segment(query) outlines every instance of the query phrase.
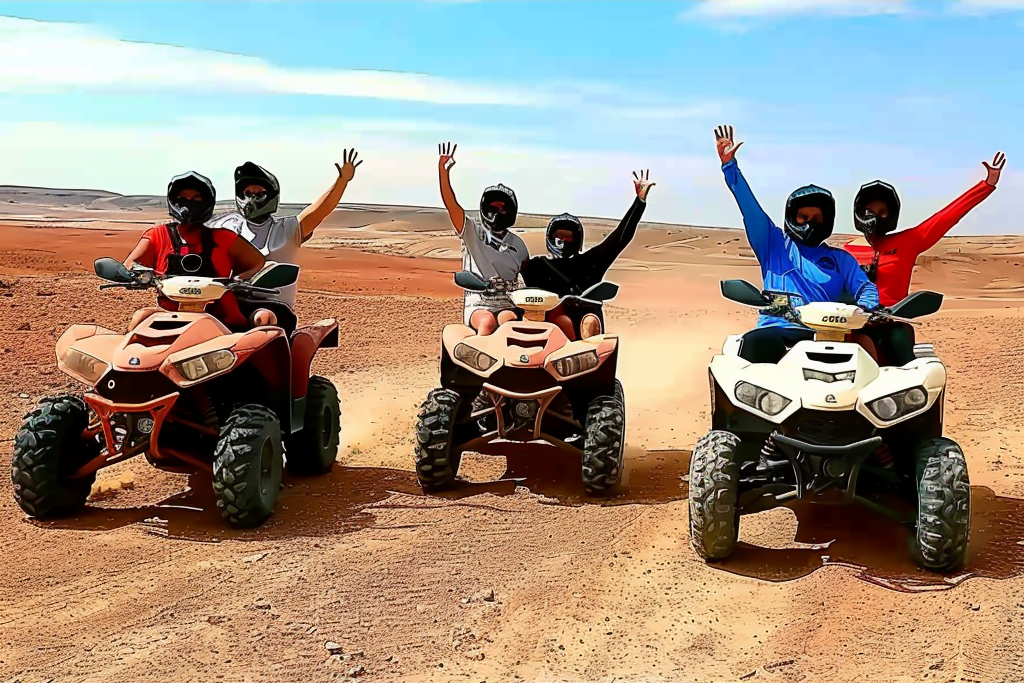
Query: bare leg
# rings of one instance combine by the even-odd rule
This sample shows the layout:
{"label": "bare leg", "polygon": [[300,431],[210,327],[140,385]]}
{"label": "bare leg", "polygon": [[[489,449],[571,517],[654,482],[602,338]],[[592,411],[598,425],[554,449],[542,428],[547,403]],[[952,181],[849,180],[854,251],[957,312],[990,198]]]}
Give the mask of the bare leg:
{"label": "bare leg", "polygon": [[602,331],[600,320],[597,316],[591,313],[587,313],[583,318],[581,322],[581,334],[583,338],[587,338],[599,335]]}
{"label": "bare leg", "polygon": [[574,340],[575,336],[575,331],[571,320],[565,313],[550,317],[548,321],[558,326],[569,340]]}
{"label": "bare leg", "polygon": [[480,335],[486,336],[492,334],[497,326],[497,320],[495,316],[492,312],[482,309],[478,309],[471,314],[470,325]]}
{"label": "bare leg", "polygon": [[250,320],[254,326],[271,326],[277,324],[277,316],[271,310],[260,308],[253,313]]}

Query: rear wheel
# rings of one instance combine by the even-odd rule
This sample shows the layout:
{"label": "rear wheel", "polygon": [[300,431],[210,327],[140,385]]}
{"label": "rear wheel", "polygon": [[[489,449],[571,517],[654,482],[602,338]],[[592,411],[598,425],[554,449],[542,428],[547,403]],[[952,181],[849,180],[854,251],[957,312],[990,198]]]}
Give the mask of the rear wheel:
{"label": "rear wheel", "polygon": [[69,514],[81,508],[87,500],[96,477],[95,472],[80,478],[70,478],[72,473],[100,453],[101,447],[98,441],[85,435],[89,420],[89,409],[79,397],[70,395],[42,399],[37,407],[27,415],[14,440],[11,475],[15,499],[24,512],[36,518],[51,518]]}
{"label": "rear wheel", "polygon": [[319,376],[312,376],[309,380],[303,427],[300,431],[291,435],[287,441],[287,466],[289,473],[301,476],[320,476],[328,473],[336,462],[340,441],[340,404],[337,389],[330,380]]}
{"label": "rear wheel", "polygon": [[963,566],[969,538],[970,520],[970,486],[966,460],[958,443],[946,438],[937,438],[922,443],[916,450],[918,489],[918,508],[914,548],[917,561],[926,569],[938,572],[955,571]]}
{"label": "rear wheel", "polygon": [[457,392],[437,387],[430,392],[420,408],[416,428],[416,473],[421,488],[425,491],[442,489],[453,484],[457,476],[462,453],[453,453],[452,444],[456,418],[462,401],[461,397]]}
{"label": "rear wheel", "polygon": [[273,412],[263,406],[251,404],[235,407],[222,428],[215,452],[213,467],[213,487],[221,513],[233,525],[239,527],[259,526],[271,516],[279,493],[283,471],[283,446],[279,419]]}
{"label": "rear wheel", "polygon": [[582,479],[588,493],[601,495],[606,493],[621,481],[625,440],[625,412],[623,402],[615,396],[600,396],[590,403],[585,420],[585,438],[582,462]]}
{"label": "rear wheel", "polygon": [[738,538],[739,516],[738,506],[739,468],[735,455],[742,441],[736,435],[725,431],[712,431],[698,441],[691,456],[689,480],[689,516],[691,545],[700,557],[708,561],[725,559],[732,553]]}

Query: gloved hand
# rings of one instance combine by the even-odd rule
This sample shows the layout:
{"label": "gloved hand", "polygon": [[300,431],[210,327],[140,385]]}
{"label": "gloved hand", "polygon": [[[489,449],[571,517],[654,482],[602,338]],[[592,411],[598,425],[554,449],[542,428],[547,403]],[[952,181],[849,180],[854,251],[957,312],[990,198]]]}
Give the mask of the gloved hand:
{"label": "gloved hand", "polygon": [[868,324],[876,324],[890,321],[892,318],[892,311],[887,307],[880,305],[870,311],[870,314]]}

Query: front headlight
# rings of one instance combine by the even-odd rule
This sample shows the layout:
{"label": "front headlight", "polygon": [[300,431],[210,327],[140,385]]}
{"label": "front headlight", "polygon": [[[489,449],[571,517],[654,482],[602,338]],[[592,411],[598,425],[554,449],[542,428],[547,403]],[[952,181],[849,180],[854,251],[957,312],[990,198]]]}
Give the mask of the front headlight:
{"label": "front headlight", "polygon": [[68,369],[92,383],[96,383],[108,369],[109,365],[105,362],[91,355],[73,348],[65,355],[64,362]]}
{"label": "front headlight", "polygon": [[837,373],[829,373],[805,368],[803,371],[803,376],[805,380],[817,380],[828,383],[847,381],[854,381],[856,376],[856,371],[848,371]]}
{"label": "front headlight", "polygon": [[928,397],[925,387],[914,387],[914,388],[886,396],[868,403],[868,408],[875,416],[884,421],[890,421],[914,412],[926,405]]}
{"label": "front headlight", "polygon": [[210,375],[227,370],[235,363],[236,357],[230,350],[218,350],[203,355],[175,363],[175,366],[182,375],[190,381],[196,381]]}
{"label": "front headlight", "polygon": [[591,370],[598,365],[599,360],[598,355],[595,351],[590,350],[556,360],[554,363],[555,370],[563,378]]}
{"label": "front headlight", "polygon": [[497,362],[495,358],[464,343],[460,343],[454,348],[454,355],[456,359],[461,361],[480,372],[484,372]]}
{"label": "front headlight", "polygon": [[771,416],[781,413],[792,401],[778,394],[746,382],[740,382],[735,389],[735,396],[742,403]]}

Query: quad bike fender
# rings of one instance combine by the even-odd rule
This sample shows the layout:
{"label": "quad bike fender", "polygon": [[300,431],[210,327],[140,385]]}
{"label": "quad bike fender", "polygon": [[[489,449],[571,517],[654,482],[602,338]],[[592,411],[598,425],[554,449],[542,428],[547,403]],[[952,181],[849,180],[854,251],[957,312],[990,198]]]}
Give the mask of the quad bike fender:
{"label": "quad bike fender", "polygon": [[94,385],[110,366],[111,361],[121,340],[122,336],[111,330],[95,325],[73,325],[65,331],[58,340],[55,351],[58,369],[73,378],[89,386]]}
{"label": "quad bike fender", "polygon": [[[917,359],[902,367],[881,367],[878,377],[861,391],[856,410],[878,428],[887,428],[905,422],[928,411],[941,399],[946,385],[946,369],[938,357],[926,357]],[[927,396],[926,402],[919,408],[888,421],[881,420],[868,407],[870,403],[883,397],[896,395],[916,387],[923,388]]]}
{"label": "quad bike fender", "polygon": [[308,383],[312,361],[317,351],[323,348],[337,348],[339,336],[337,322],[333,319],[325,319],[311,325],[298,328],[291,336],[291,351],[292,355],[291,370],[291,392],[293,401],[305,398],[308,388]]}
{"label": "quad bike fender", "polygon": [[[611,359],[614,359],[617,350],[618,336],[602,334],[581,340],[568,342],[556,351],[547,356],[543,367],[557,380],[574,379],[584,375],[596,372]],[[566,358],[590,353],[597,354],[597,363],[591,367],[564,377],[558,373],[557,366],[558,361]]]}
{"label": "quad bike fender", "polygon": [[723,345],[722,354],[729,356],[739,356],[740,347],[742,342],[742,335],[729,335]]}
{"label": "quad bike fender", "polygon": [[[492,346],[478,343],[479,341],[488,339],[488,337],[480,337],[471,327],[461,324],[449,324],[444,327],[442,333],[442,348],[450,362],[456,366],[482,378],[488,378],[503,366],[504,355],[495,355],[496,351]],[[488,368],[482,371],[468,363],[463,359],[456,356],[455,348],[464,342],[470,347],[486,354],[498,360]],[[489,346],[486,350],[483,346]]]}
{"label": "quad bike fender", "polygon": [[[779,372],[778,366],[771,364],[753,364],[737,356],[718,355],[712,358],[709,371],[713,379],[718,385],[729,402],[739,410],[750,413],[773,424],[781,424],[801,408],[801,401],[792,382],[785,372]],[[736,386],[741,382],[747,382],[755,386],[781,395],[791,402],[778,414],[773,416],[739,401],[736,395]]]}

